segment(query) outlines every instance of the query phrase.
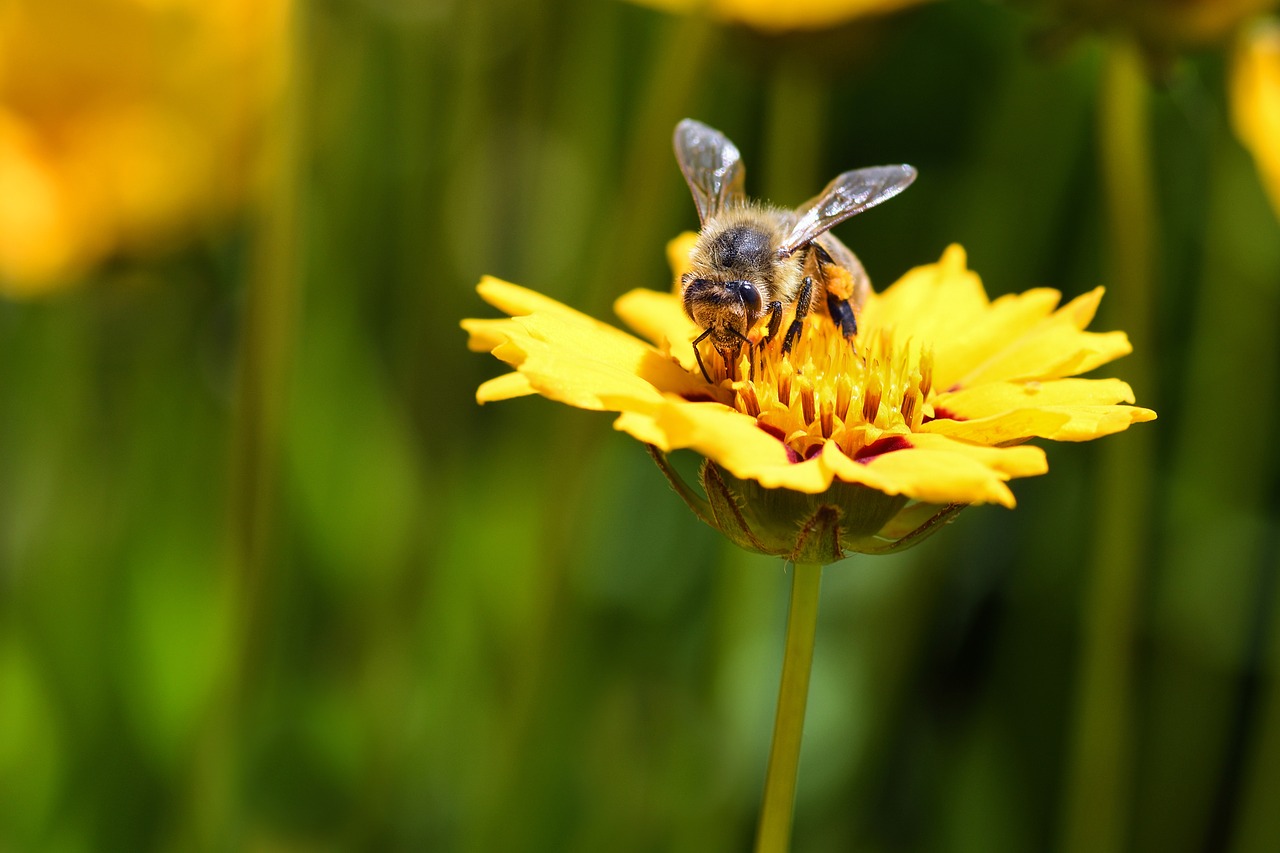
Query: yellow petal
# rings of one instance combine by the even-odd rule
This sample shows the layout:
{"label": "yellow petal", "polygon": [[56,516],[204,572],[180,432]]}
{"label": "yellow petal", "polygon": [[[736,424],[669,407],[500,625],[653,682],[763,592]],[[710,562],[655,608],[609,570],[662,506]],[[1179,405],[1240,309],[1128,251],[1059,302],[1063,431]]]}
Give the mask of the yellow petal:
{"label": "yellow petal", "polygon": [[529,315],[539,313],[569,317],[589,325],[611,328],[608,324],[603,323],[556,300],[530,289],[504,281],[495,277],[485,275],[477,286],[477,293],[487,302],[512,317]]}
{"label": "yellow petal", "polygon": [[954,392],[938,394],[932,401],[938,418],[976,419],[1017,409],[1032,407],[1090,405],[1113,405],[1119,403],[1133,403],[1135,399],[1129,384],[1117,379],[1095,379],[1065,378],[1047,381],[1013,382],[993,382]]}
{"label": "yellow petal", "polygon": [[860,318],[860,324],[866,329],[883,328],[891,330],[898,341],[917,340],[932,348],[935,356],[934,387],[950,388],[1050,316],[1058,304],[1060,296],[1056,290],[1042,288],[989,301],[978,276],[967,268],[964,249],[954,244],[946,250],[938,263],[915,268],[869,302]]}
{"label": "yellow petal", "polygon": [[650,359],[651,373],[662,373],[662,363],[680,369],[651,349],[638,351],[617,337],[626,337],[619,331],[616,336],[598,335],[551,316],[535,315],[508,321],[506,341],[492,351],[494,355],[519,370],[540,394],[571,405],[596,410],[619,410],[638,407],[645,408],[661,402],[661,394],[648,379],[640,375],[645,360]]}
{"label": "yellow petal", "polygon": [[968,373],[1053,312],[1061,298],[1058,291],[1040,287],[1023,293],[1003,296],[992,302],[985,312],[964,328],[957,330],[950,338],[935,341],[935,386],[944,389],[954,386]]}
{"label": "yellow petal", "polygon": [[460,325],[469,333],[468,348],[474,352],[490,352],[507,340],[507,330],[511,324],[510,319],[464,319]]}
{"label": "yellow petal", "polygon": [[[615,427],[663,450],[690,449],[712,460],[736,477],[755,480],[767,488],[783,488],[810,494],[821,494],[831,486],[835,473],[822,454],[799,462],[783,442],[758,426],[754,419],[721,405],[670,401],[666,405],[647,413],[625,412],[615,422]],[[879,488],[883,478],[867,473],[863,466],[856,466],[848,480]],[[843,456],[833,444],[828,444],[836,453]]]}
{"label": "yellow petal", "polygon": [[1273,21],[1255,25],[1241,40],[1235,51],[1230,84],[1232,118],[1237,136],[1253,156],[1276,214],[1280,216],[1280,97],[1280,25]]}
{"label": "yellow petal", "polygon": [[963,388],[973,387],[983,383],[1016,380],[1049,379],[1084,373],[1130,352],[1131,346],[1124,332],[1094,333],[1081,331],[1092,318],[1102,294],[1102,288],[1097,288],[1062,307],[1001,347],[958,379],[956,384]]}
{"label": "yellow petal", "polygon": [[753,419],[721,405],[670,401],[646,413],[624,412],[615,422],[615,427],[665,451],[688,448],[712,459],[738,478],[758,480],[765,488],[784,488],[812,494],[824,493],[835,479],[865,485],[888,494],[906,496],[934,503],[998,503],[1013,507],[1014,498],[1003,481],[1011,477],[1038,475],[1046,470],[1043,451],[1034,447],[998,448],[982,447],[934,435],[910,435],[902,448],[862,461],[853,461],[829,441],[815,457],[797,462],[781,441],[758,427]]}
{"label": "yellow petal", "polygon": [[1040,447],[1024,446],[1003,448],[986,446],[961,440],[956,440],[946,436],[915,433],[910,438],[913,445],[920,449],[955,454],[978,461],[994,470],[1004,479],[1043,475],[1048,469],[1045,453]]}
{"label": "yellow petal", "polygon": [[[615,422],[615,427],[663,450],[691,449],[715,461],[736,477],[761,480],[761,473],[772,469],[796,467],[789,460],[786,445],[757,426],[755,419],[717,403],[691,403],[668,398],[664,405],[652,409],[648,412],[624,412]],[[798,489],[812,493],[824,490],[830,481],[824,483],[810,477],[807,488]],[[798,482],[806,482],[802,476]]]}
{"label": "yellow petal", "polygon": [[695,14],[704,13],[717,19],[749,26],[766,33],[779,33],[794,30],[814,30],[832,27],[860,17],[885,14],[926,1],[922,0],[794,0],[782,4],[774,0],[632,0],[640,4],[671,13]]}
{"label": "yellow petal", "polygon": [[920,430],[991,445],[999,445],[1020,442],[1032,437],[1063,441],[1085,441],[1124,430],[1134,423],[1154,420],[1156,416],[1152,410],[1133,406],[1055,406],[1018,410],[973,420],[937,420],[923,424]]}
{"label": "yellow petal", "polygon": [[1116,403],[1133,403],[1134,395],[1128,384],[1117,379],[1088,380],[1071,378],[1040,382],[1014,383],[1007,382],[991,383],[952,393],[939,394],[932,402],[936,419],[920,425],[921,431],[941,434],[989,445],[999,445],[1022,441],[1033,437],[1069,441],[1082,441],[1124,430],[1131,424],[1155,419],[1155,413],[1150,410]]}
{"label": "yellow petal", "polygon": [[692,254],[698,237],[698,233],[686,231],[669,241],[666,247],[668,262],[673,274],[673,292],[680,293],[680,277],[688,271]]}
{"label": "yellow petal", "polygon": [[536,389],[531,385],[527,377],[518,372],[511,372],[487,381],[481,384],[476,393],[476,398],[478,403],[494,402],[538,393]]}
{"label": "yellow petal", "polygon": [[983,447],[932,435],[914,434],[905,439],[910,447],[881,454],[862,462],[853,461],[828,443],[823,454],[840,479],[865,483],[889,494],[900,494],[931,503],[998,503],[1011,507],[1016,503],[1004,481],[1012,477],[1031,476],[1044,473],[1047,469],[1042,450],[1034,447],[997,448]]}
{"label": "yellow petal", "polygon": [[987,307],[988,301],[978,276],[967,269],[965,252],[959,245],[951,245],[938,262],[913,268],[882,293],[868,300],[859,319],[860,326],[869,329],[882,328],[893,333],[898,340],[914,339],[931,342],[943,340],[965,332]]}
{"label": "yellow petal", "polygon": [[697,326],[685,315],[678,296],[645,289],[636,289],[620,297],[614,304],[615,313],[632,329],[663,351],[671,353],[687,371],[692,372],[697,369],[691,341],[701,333]]}
{"label": "yellow petal", "polygon": [[705,382],[637,338],[533,292],[491,279],[481,283],[481,294],[494,305],[509,311],[530,312],[508,320],[465,320],[462,325],[471,335],[472,349],[490,349],[494,355],[517,369],[537,393],[582,408],[619,411],[635,408],[646,410],[663,401],[662,391],[694,397],[709,397],[716,393]]}

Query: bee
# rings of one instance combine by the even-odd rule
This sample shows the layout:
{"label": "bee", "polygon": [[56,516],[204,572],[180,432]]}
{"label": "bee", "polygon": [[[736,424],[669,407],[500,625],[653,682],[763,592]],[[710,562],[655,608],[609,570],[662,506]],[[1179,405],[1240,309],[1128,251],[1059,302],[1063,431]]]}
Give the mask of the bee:
{"label": "bee", "polygon": [[680,280],[683,310],[703,331],[692,343],[702,375],[711,381],[697,346],[708,337],[727,365],[735,363],[743,345],[754,346],[750,332],[767,313],[769,319],[763,342],[770,342],[780,330],[784,308],[795,305],[795,315],[782,341],[783,354],[790,352],[815,299],[849,340],[857,333],[856,316],[870,291],[870,281],[858,257],[829,231],[833,226],[903,192],[918,175],[910,165],[879,166],[846,172],[833,179],[819,194],[793,211],[748,200],[743,190],[745,172],[738,149],[723,133],[690,118],[679,122],[674,133],[674,151],[699,213],[701,228],[687,271]]}

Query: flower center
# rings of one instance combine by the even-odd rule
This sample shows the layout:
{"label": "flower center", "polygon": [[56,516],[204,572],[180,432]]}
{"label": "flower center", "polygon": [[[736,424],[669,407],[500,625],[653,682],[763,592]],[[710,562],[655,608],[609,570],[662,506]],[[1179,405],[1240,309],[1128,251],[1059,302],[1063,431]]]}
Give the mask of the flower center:
{"label": "flower center", "polygon": [[781,439],[800,459],[811,458],[828,441],[834,442],[850,458],[861,459],[872,444],[893,436],[906,436],[918,428],[924,416],[932,381],[933,352],[896,342],[890,329],[865,330],[852,340],[844,338],[827,316],[810,316],[792,351],[784,356],[779,338],[741,354],[736,370],[742,378],[732,382],[735,409],[755,418],[760,427]]}

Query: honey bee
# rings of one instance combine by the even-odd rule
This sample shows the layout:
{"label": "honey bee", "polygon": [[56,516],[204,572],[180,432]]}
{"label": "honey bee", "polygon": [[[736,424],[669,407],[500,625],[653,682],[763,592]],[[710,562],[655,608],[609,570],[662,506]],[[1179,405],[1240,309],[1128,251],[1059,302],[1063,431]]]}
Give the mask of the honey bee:
{"label": "honey bee", "polygon": [[687,118],[677,125],[674,135],[675,155],[690,189],[700,217],[701,229],[686,272],[681,279],[681,297],[685,312],[703,331],[692,343],[702,375],[711,381],[697,346],[708,337],[727,365],[735,363],[743,345],[754,346],[749,333],[767,313],[769,320],[762,341],[768,343],[779,333],[785,307],[795,305],[795,316],[783,339],[782,352],[790,352],[815,299],[822,305],[847,339],[857,332],[856,316],[871,289],[869,279],[859,259],[828,230],[837,224],[903,192],[918,175],[910,165],[879,166],[846,172],[833,179],[818,195],[793,211],[748,200],[743,191],[744,169],[738,149],[722,132]]}

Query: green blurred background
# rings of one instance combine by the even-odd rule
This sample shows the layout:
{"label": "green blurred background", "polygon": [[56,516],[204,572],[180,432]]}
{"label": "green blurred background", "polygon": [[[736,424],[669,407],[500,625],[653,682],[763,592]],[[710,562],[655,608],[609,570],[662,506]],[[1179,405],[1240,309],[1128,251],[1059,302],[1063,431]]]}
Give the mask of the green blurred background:
{"label": "green blurred background", "polygon": [[[959,241],[992,295],[1045,285],[1072,295],[1111,283],[1097,329],[1128,329],[1139,352],[1099,373],[1128,379],[1161,420],[1094,444],[1049,446],[1050,474],[1014,484],[1018,509],[972,508],[922,547],[896,557],[852,559],[827,570],[798,797],[794,848],[805,851],[1280,850],[1280,497],[1276,447],[1280,226],[1228,121],[1226,53],[1203,49],[1161,68],[1159,86],[1135,78],[1123,44],[1090,35],[1062,43],[1037,11],[953,0],[810,34],[773,36],[611,1],[315,0],[296,9],[297,80],[273,131],[285,154],[267,197],[228,229],[160,255],[112,261],[69,292],[0,306],[0,851],[158,850],[725,851],[750,847],[767,756],[790,577],[781,562],[736,551],[688,513],[637,442],[610,430],[610,418],[530,398],[479,408],[473,391],[501,365],[466,351],[460,318],[493,315],[472,290],[484,272],[524,284],[609,320],[612,300],[635,286],[668,287],[664,242],[697,219],[669,146],[674,123],[692,115],[724,130],[744,151],[751,194],[795,205],[847,167],[909,161],[922,175],[907,195],[838,229],[881,287]],[[1109,104],[1137,123],[1137,162],[1108,173]],[[1143,222],[1144,169],[1155,199]]]}

